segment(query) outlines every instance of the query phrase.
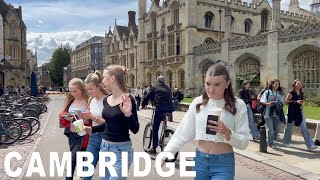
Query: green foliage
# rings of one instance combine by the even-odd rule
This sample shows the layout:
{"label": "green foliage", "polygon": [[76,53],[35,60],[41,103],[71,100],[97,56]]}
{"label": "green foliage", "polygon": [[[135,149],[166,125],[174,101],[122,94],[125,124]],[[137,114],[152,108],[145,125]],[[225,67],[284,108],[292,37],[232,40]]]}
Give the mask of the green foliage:
{"label": "green foliage", "polygon": [[260,74],[255,74],[250,73],[246,74],[238,75],[236,77],[236,88],[239,89],[240,89],[243,82],[245,81],[249,81],[250,85],[252,86],[250,87],[259,87],[260,85]]}
{"label": "green foliage", "polygon": [[50,75],[53,82],[53,83],[61,85],[63,84],[63,67],[65,67],[69,65],[70,61],[70,55],[72,51],[72,49],[69,44],[63,45],[61,44],[54,52],[52,56],[51,63],[50,61],[49,67]]}
{"label": "green foliage", "polygon": [[316,107],[320,107],[320,96],[313,96],[315,97],[306,98],[305,103],[306,106]]}

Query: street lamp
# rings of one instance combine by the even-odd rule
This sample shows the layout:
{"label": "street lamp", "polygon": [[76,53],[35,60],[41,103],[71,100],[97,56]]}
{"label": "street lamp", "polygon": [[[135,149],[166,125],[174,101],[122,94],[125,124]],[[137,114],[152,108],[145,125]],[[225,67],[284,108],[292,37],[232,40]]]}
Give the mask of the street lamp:
{"label": "street lamp", "polygon": [[5,85],[5,80],[6,66],[6,61],[8,61],[12,59],[12,57],[8,55],[6,55],[6,57],[5,55],[1,61],[2,62],[3,62],[4,71],[3,76],[3,87],[7,87]]}

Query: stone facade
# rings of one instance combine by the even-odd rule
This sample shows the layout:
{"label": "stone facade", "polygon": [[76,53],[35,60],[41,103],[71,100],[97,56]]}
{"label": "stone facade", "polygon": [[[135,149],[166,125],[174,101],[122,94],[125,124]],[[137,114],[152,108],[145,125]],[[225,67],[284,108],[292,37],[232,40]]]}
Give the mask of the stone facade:
{"label": "stone facade", "polygon": [[30,77],[29,71],[25,71],[28,69],[27,55],[26,32],[27,29],[22,19],[22,9],[20,5],[19,8],[15,8],[11,5],[6,3],[2,0],[0,2],[1,23],[0,28],[0,40],[1,44],[0,49],[0,57],[2,60],[5,59],[1,64],[0,71],[0,83],[6,86],[28,86],[28,84]]}
{"label": "stone facade", "polygon": [[[265,0],[257,0],[252,3],[247,3],[240,0],[167,0],[160,6],[158,0],[153,0],[150,9],[146,10],[146,0],[138,0],[139,9],[138,18],[139,22],[137,46],[127,49],[138,49],[137,77],[135,83],[139,85],[148,85],[153,83],[158,75],[163,75],[167,84],[172,88],[177,87],[185,91],[185,93],[193,96],[201,94],[203,90],[203,82],[204,74],[209,66],[220,60],[224,61],[228,67],[234,83],[237,76],[242,75],[248,72],[259,74],[261,83],[274,78],[279,78],[283,86],[288,89],[293,78],[301,78],[308,89],[313,90],[319,86],[318,74],[319,68],[319,34],[317,17],[311,13],[285,12],[280,10],[280,0],[273,0],[273,7]],[[298,64],[303,57],[307,57],[303,71],[297,70]],[[107,58],[106,61],[110,64],[122,64],[119,58]],[[110,39],[119,37],[116,33],[109,32]],[[121,56],[118,51],[109,53],[109,57],[118,53],[117,57]],[[121,44],[124,40],[121,35],[117,41]],[[307,78],[309,74],[314,77],[312,81]],[[115,27],[114,32],[118,31]]]}
{"label": "stone facade", "polygon": [[95,36],[77,46],[76,46],[75,50],[72,51],[71,56],[71,71],[72,77],[76,77],[80,78],[84,80],[88,74],[95,71],[96,70],[101,70],[104,68],[104,64],[102,60],[102,43],[103,37],[97,36]]}

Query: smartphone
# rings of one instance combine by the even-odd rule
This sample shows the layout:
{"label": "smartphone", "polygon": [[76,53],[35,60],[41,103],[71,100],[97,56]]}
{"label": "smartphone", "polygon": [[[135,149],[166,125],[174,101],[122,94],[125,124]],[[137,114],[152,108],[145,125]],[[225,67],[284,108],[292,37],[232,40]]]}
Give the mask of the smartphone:
{"label": "smartphone", "polygon": [[82,112],[79,110],[75,110],[71,112],[69,113],[71,114],[78,115]]}
{"label": "smartphone", "polygon": [[214,121],[216,121],[217,122],[219,118],[219,116],[213,115],[209,115],[208,114],[207,119],[206,134],[216,135],[216,132],[211,130],[207,127],[209,125],[216,126],[216,124],[210,123],[209,120]]}

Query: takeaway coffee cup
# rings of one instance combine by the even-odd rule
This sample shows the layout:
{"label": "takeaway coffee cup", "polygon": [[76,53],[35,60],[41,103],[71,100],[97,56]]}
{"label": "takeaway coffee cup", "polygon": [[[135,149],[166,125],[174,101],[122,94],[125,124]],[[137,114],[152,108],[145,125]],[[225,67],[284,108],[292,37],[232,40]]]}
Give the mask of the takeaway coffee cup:
{"label": "takeaway coffee cup", "polygon": [[75,127],[75,129],[78,135],[80,136],[84,136],[86,133],[85,129],[84,128],[84,124],[82,119],[80,119],[75,121],[74,120],[73,124]]}

